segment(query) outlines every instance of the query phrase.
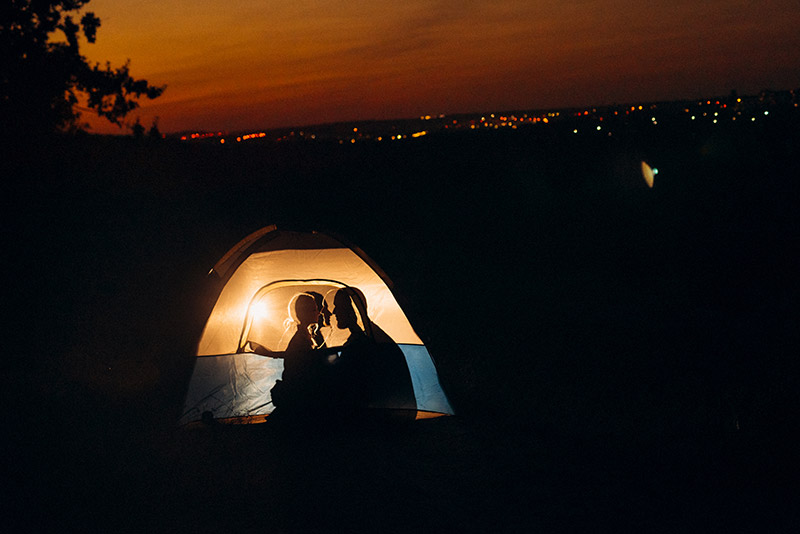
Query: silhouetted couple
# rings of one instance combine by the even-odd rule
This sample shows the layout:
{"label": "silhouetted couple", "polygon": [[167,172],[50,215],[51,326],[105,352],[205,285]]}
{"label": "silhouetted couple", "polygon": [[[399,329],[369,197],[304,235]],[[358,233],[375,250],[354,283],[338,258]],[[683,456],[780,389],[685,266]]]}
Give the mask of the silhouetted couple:
{"label": "silhouetted couple", "polygon": [[297,329],[287,347],[286,352],[303,352],[323,348],[325,344],[322,328],[330,325],[331,313],[328,309],[327,304],[322,295],[316,292],[307,292],[296,295],[290,303],[289,308],[295,321]]}
{"label": "silhouetted couple", "polygon": [[[335,295],[333,313],[329,311],[323,297],[317,293],[310,292],[297,294],[290,303],[290,312],[296,324],[296,330],[286,349],[283,375],[270,392],[276,409],[273,414],[300,422],[327,423],[344,422],[358,417],[367,406],[365,366],[373,343],[359,324],[359,314],[368,329],[368,322],[363,294],[358,289],[346,287],[338,290]],[[350,332],[347,340],[338,352],[328,348],[321,328],[329,326],[331,314],[335,317],[336,327]]]}

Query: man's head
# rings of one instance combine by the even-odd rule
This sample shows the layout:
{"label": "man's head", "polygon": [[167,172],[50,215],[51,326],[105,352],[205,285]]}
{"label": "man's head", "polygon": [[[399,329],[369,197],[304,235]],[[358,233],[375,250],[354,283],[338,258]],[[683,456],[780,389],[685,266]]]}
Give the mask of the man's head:
{"label": "man's head", "polygon": [[[334,298],[334,305],[333,314],[336,318],[337,328],[344,329],[351,329],[349,330],[361,329],[358,318],[359,314],[357,308],[360,312],[365,305],[363,301],[363,294],[355,288],[342,288],[337,291]],[[353,299],[360,299],[361,302],[356,303]]]}

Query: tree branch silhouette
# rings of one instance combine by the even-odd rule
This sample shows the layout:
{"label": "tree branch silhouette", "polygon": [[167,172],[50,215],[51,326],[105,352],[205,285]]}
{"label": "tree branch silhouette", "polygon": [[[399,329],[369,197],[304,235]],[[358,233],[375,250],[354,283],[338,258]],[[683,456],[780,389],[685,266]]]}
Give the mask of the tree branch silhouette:
{"label": "tree branch silhouette", "polygon": [[[110,63],[90,65],[80,51],[80,37],[84,37],[88,43],[94,43],[101,21],[93,12],[79,13],[91,0],[6,0],[0,8],[0,109],[0,125],[19,134],[32,134],[83,130],[87,126],[80,123],[81,112],[78,104],[84,98],[86,107],[112,123],[121,126],[122,119],[139,105],[139,98],[155,99],[162,94],[167,86],[151,86],[147,80],[132,78],[129,69],[129,61],[119,68],[113,68]],[[73,14],[80,17],[79,24],[74,21]]]}

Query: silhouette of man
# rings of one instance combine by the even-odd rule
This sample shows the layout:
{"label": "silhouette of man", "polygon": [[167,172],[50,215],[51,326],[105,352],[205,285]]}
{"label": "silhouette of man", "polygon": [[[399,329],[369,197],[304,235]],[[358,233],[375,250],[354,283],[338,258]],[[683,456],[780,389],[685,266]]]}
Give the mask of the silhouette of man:
{"label": "silhouette of man", "polygon": [[[365,312],[365,298],[359,289],[347,287],[338,290],[334,297],[333,315],[338,329],[349,330],[349,335],[338,355],[332,355],[327,361],[331,367],[330,395],[341,418],[352,419],[358,416],[367,405],[366,363],[374,347],[372,341],[361,327],[369,328],[369,322]],[[359,312],[363,322],[359,325]]]}
{"label": "silhouette of man", "polygon": [[389,405],[393,407],[408,410],[409,414],[416,414],[416,401],[409,371],[404,355],[393,339],[368,317],[366,298],[358,288],[346,287],[338,291],[334,298],[334,314],[338,328],[349,330],[350,334],[342,349],[340,359],[335,365],[340,365],[343,371],[338,386],[342,392],[342,403],[351,405],[357,412],[368,405],[377,407]]}
{"label": "silhouette of man", "polygon": [[[358,343],[366,339],[366,335],[359,324],[358,317],[354,303],[354,297],[360,303],[364,302],[363,295],[360,291],[354,288],[342,288],[337,291],[334,298],[334,304],[333,315],[336,320],[336,326],[340,329],[345,330],[349,330],[350,334],[344,346],[355,343]],[[363,304],[359,307],[363,309]]]}

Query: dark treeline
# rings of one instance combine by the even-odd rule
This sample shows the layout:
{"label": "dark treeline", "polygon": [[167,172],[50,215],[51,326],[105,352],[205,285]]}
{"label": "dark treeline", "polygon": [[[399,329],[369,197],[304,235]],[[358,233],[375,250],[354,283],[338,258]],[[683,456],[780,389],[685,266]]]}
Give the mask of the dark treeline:
{"label": "dark treeline", "polygon": [[[263,442],[223,435],[188,438],[173,431],[203,320],[193,311],[207,271],[228,248],[250,232],[267,224],[325,230],[344,235],[368,253],[391,277],[414,326],[429,346],[459,418],[427,438],[421,426],[381,438],[379,445],[398,454],[398,442],[426,450],[441,464],[422,464],[435,474],[439,502],[450,512],[416,509],[415,524],[481,529],[609,523],[659,530],[707,530],[734,523],[729,512],[743,506],[771,515],[778,530],[788,522],[792,472],[790,430],[798,425],[798,264],[798,117],[794,114],[751,125],[689,131],[661,129],[657,135],[631,131],[610,137],[542,134],[542,130],[448,133],[397,143],[241,145],[191,144],[103,137],[58,138],[5,161],[5,185],[14,201],[10,209],[12,341],[5,362],[15,379],[6,393],[24,462],[17,465],[23,499],[32,496],[52,502],[47,518],[67,516],[78,526],[138,515],[138,524],[158,529],[177,524],[236,525],[318,528],[335,513],[318,503],[325,513],[297,526],[289,511],[302,507],[275,489],[287,481],[262,474],[251,457],[232,459],[219,451],[271,455]],[[369,530],[369,521],[401,512],[371,497],[373,508],[359,517],[350,501],[334,500],[339,512],[362,518],[354,530]],[[361,498],[387,488],[370,466],[351,475]],[[282,503],[284,512],[241,504],[240,492]],[[646,186],[639,168],[643,159],[660,170],[652,190]],[[356,444],[336,442],[347,451],[336,465],[353,469]],[[421,472],[403,479],[409,487],[428,479]],[[103,496],[108,487],[119,487],[124,497]],[[386,498],[401,500],[402,487]]]}

